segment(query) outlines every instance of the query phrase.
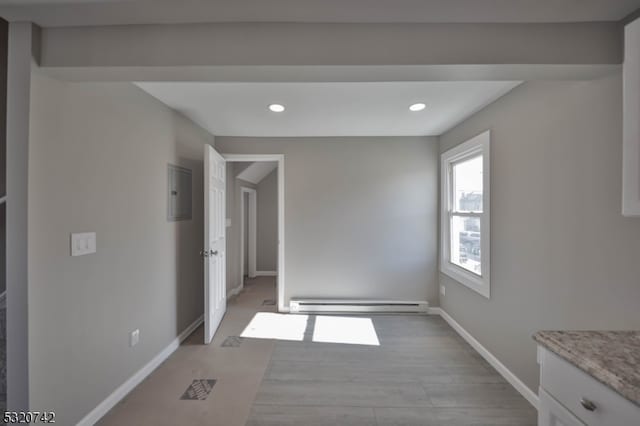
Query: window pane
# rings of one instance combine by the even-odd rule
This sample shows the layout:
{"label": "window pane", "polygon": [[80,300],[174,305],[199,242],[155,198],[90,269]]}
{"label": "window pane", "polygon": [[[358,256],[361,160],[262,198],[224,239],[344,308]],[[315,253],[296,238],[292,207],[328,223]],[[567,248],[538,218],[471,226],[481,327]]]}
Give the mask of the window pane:
{"label": "window pane", "polygon": [[451,262],[465,269],[478,275],[481,275],[481,242],[480,221],[480,217],[463,217],[454,215],[451,219]]}
{"label": "window pane", "polygon": [[482,155],[461,162],[453,165],[453,182],[454,184],[453,193],[456,211],[465,212],[482,212],[482,195],[483,187],[482,168],[483,166]]}

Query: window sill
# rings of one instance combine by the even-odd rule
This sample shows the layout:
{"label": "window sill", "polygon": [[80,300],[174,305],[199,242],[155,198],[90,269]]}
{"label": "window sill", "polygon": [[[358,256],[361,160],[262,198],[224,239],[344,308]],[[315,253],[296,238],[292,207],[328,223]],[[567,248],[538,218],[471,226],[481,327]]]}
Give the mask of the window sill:
{"label": "window sill", "polygon": [[488,299],[490,299],[490,289],[489,280],[485,277],[481,277],[466,271],[462,268],[452,264],[449,262],[441,262],[440,271],[454,280],[476,292]]}

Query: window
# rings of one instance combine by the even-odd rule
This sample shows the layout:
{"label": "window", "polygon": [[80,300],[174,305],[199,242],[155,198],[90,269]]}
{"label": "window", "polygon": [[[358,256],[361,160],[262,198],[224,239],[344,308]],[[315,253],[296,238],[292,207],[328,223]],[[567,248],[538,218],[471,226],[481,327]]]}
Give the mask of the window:
{"label": "window", "polygon": [[441,177],[442,210],[441,215],[441,272],[488,298],[490,296],[490,133],[487,131],[442,154]]}

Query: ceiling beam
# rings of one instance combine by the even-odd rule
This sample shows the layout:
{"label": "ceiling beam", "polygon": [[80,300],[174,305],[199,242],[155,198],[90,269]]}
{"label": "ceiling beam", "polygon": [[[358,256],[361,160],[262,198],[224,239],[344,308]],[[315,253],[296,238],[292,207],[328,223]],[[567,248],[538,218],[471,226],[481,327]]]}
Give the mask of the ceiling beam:
{"label": "ceiling beam", "polygon": [[185,82],[230,82],[267,83],[282,82],[313,83],[324,82],[328,83],[349,82],[417,82],[440,81],[523,81],[546,80],[590,80],[621,71],[621,65],[617,64],[605,65],[558,65],[548,64],[520,65],[505,64],[501,65],[436,65],[382,66],[219,66],[165,67],[161,66],[147,67],[98,66],[94,67],[46,67],[42,69],[50,76],[61,80],[81,82],[168,82],[172,81]]}
{"label": "ceiling beam", "polygon": [[618,21],[637,6],[637,0],[574,0],[570,1],[546,0],[268,0],[146,0],[124,1],[102,0],[1,0],[0,5],[0,15],[10,21],[30,21],[44,27],[189,23],[225,22],[376,23],[524,23],[597,22]]}
{"label": "ceiling beam", "polygon": [[280,67],[439,66],[463,65],[468,66],[519,65],[615,65],[622,63],[623,33],[620,23],[544,24],[298,24],[276,23],[234,23],[230,24],[197,24],[43,28],[41,34],[40,67],[55,69],[132,69],[189,68],[197,70],[209,67]]}

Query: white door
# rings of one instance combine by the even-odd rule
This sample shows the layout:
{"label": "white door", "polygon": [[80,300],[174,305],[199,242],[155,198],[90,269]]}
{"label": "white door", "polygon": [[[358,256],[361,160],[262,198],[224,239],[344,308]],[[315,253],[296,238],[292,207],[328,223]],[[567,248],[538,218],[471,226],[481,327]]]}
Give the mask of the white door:
{"label": "white door", "polygon": [[225,181],[226,175],[224,158],[210,146],[206,144],[205,149],[204,180],[205,204],[204,212],[205,234],[204,248],[202,254],[205,266],[204,273],[205,277],[204,284],[205,308],[204,318],[205,326],[205,345],[210,343],[226,311],[226,244],[225,235],[226,231],[225,222]]}

